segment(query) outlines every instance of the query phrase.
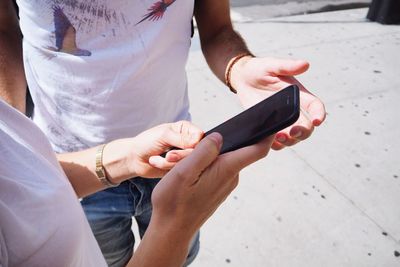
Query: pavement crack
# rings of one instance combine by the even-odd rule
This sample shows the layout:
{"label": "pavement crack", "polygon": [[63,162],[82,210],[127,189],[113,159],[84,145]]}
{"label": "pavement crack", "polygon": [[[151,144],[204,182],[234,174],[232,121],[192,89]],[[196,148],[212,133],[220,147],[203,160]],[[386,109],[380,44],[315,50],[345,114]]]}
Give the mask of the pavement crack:
{"label": "pavement crack", "polygon": [[[336,186],[324,175],[311,165],[298,153],[293,149],[290,150],[297,156],[297,158],[300,160],[305,164],[316,174],[323,180],[335,191],[340,195],[365,217],[377,227],[379,228],[381,232],[386,232],[384,227],[380,225],[377,221],[368,214],[362,208],[357,205],[355,201],[354,201]],[[400,240],[398,240],[390,234],[387,234],[388,239],[389,238],[397,244],[400,244]]]}

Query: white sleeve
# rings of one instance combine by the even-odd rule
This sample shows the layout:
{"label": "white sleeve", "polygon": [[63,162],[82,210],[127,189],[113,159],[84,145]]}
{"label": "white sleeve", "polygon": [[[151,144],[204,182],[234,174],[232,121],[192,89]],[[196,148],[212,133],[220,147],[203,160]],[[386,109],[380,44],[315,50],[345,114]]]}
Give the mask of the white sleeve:
{"label": "white sleeve", "polygon": [[2,230],[0,224],[0,267],[7,267],[8,265],[8,255],[4,238]]}

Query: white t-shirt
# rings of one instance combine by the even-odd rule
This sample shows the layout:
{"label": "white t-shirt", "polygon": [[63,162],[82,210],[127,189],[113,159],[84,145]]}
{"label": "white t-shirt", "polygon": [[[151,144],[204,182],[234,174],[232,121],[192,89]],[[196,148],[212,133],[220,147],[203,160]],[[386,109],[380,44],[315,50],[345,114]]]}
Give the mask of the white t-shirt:
{"label": "white t-shirt", "polygon": [[89,226],[76,195],[61,168],[49,143],[41,131],[27,118],[0,100],[0,266],[4,267],[9,266],[73,266],[92,267],[107,266]]}
{"label": "white t-shirt", "polygon": [[17,0],[20,10],[20,24],[24,37],[24,62],[27,79],[35,105],[34,120],[50,140],[56,152],[76,151],[115,139],[134,136],[143,131],[158,124],[185,119],[190,119],[185,68],[191,41],[191,22],[193,14],[194,0],[98,0],[94,1],[80,0],[69,1],[59,0]]}

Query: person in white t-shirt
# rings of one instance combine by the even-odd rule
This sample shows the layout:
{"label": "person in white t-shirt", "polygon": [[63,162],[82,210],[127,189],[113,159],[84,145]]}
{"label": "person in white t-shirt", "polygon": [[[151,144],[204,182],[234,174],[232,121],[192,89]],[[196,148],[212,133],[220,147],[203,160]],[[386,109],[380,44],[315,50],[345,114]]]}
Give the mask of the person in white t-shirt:
{"label": "person in white t-shirt", "polygon": [[[315,127],[324,122],[325,110],[322,102],[302,86],[293,76],[304,72],[309,68],[306,61],[254,57],[239,34],[234,31],[230,18],[229,0],[148,0],[138,1],[118,0],[74,1],[52,0],[17,0],[20,18],[19,25],[12,4],[12,0],[0,2],[0,32],[5,38],[0,38],[0,94],[12,105],[25,113],[26,78],[35,105],[33,120],[49,139],[54,150],[64,162],[73,162],[72,153],[110,142],[115,139],[132,137],[156,125],[190,119],[186,76],[185,69],[191,41],[193,15],[196,20],[203,53],[213,73],[230,88],[246,107],[274,93],[290,84],[298,84],[301,89],[302,114],[294,125],[278,133],[272,148],[279,149],[293,145],[309,137]],[[104,256],[110,266],[123,266],[132,256],[135,239],[131,231],[132,216],[139,226],[139,233],[142,237],[150,220],[152,209],[150,200],[152,190],[160,179],[145,179],[136,177],[120,184],[84,198],[81,203]],[[193,260],[199,249],[198,234],[193,240],[186,264]],[[167,155],[167,161],[179,161],[179,155]],[[20,29],[24,37],[21,45]]]}
{"label": "person in white t-shirt", "polygon": [[[45,135],[29,119],[0,99],[0,267],[23,266],[71,266],[94,267],[107,266],[77,198],[102,188],[100,181],[95,176],[92,162],[94,157],[93,149],[76,153],[76,162],[68,166],[59,163]],[[266,155],[272,143],[273,138],[266,139],[255,145],[218,156],[222,143],[222,137],[216,133],[204,138],[189,156],[181,161],[158,183],[152,195],[153,213],[148,229],[136,252],[126,265],[138,267],[182,266],[187,256],[189,242],[200,227],[238,184],[238,174],[241,169]],[[137,161],[130,153],[124,155],[119,146],[123,143],[130,148],[134,142],[147,144],[161,130],[157,127],[142,135],[129,139],[117,140],[108,144],[107,153],[103,153],[112,163],[106,166],[106,172],[112,174],[118,171],[122,176],[129,177],[132,173],[125,173],[118,168],[122,158],[124,162]],[[75,176],[69,180],[63,171],[62,167]],[[147,145],[160,152],[162,147],[155,145]],[[172,124],[161,127],[166,134]]]}

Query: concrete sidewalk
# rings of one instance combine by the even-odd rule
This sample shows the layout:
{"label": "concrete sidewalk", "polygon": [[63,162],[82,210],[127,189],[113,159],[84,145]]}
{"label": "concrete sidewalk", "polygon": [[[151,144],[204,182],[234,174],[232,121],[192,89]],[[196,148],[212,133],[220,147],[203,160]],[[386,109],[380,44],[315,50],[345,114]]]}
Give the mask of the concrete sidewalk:
{"label": "concrete sidewalk", "polygon": [[297,1],[289,0],[230,0],[233,15],[232,17],[233,21],[242,22],[258,20],[264,20],[268,18],[308,14],[339,10],[369,7],[371,0],[295,0]]}
{"label": "concrete sidewalk", "polygon": [[[202,229],[201,252],[192,267],[234,266],[242,267],[287,266],[335,267],[348,266],[370,266],[389,267],[400,266],[400,141],[400,115],[397,109],[400,99],[400,26],[385,26],[365,20],[367,8],[350,10],[236,23],[236,28],[247,41],[250,48],[256,55],[306,59],[312,64],[310,70],[299,78],[306,87],[324,100],[328,113],[326,123],[315,131],[313,137],[295,147],[278,152],[271,152],[268,157],[242,172],[240,185]],[[195,36],[188,66],[191,107],[193,122],[207,130],[239,112],[241,108],[233,94],[210,73],[201,53],[198,42]]]}

